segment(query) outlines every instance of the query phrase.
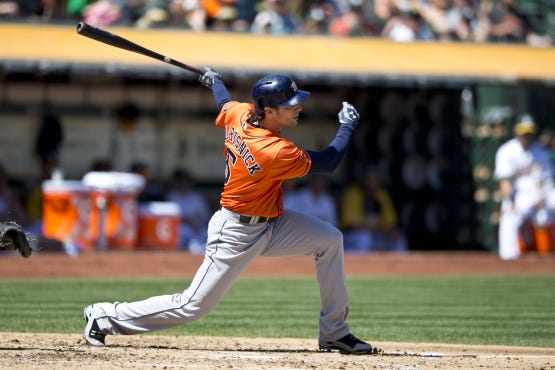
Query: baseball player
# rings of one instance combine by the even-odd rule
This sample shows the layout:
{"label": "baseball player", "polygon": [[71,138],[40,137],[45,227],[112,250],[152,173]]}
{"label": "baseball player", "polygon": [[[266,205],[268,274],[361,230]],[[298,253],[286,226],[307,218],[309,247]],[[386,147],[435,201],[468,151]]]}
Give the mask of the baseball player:
{"label": "baseball player", "polygon": [[280,135],[283,128],[296,128],[303,103],[310,93],[299,89],[291,77],[278,74],[265,76],[255,83],[252,89],[253,103],[244,103],[233,100],[217,72],[205,67],[199,82],[212,89],[219,113],[214,123],[225,131],[224,155],[226,163],[224,185],[219,208],[213,215],[209,223],[205,258],[188,288],[181,293],[152,297],[142,301],[127,303],[96,303],[84,308],[85,329],[84,338],[92,345],[104,345],[106,334],[132,334],[149,332],[192,322],[206,316],[221,300],[241,273],[259,256],[276,257],[291,255],[314,255],[321,298],[321,309],[319,325],[319,348],[326,351],[337,350],[347,353],[365,354],[372,353],[372,346],[352,335],[346,320],[349,308],[343,261],[343,236],[336,227],[315,217],[284,209],[282,199],[282,181],[312,173],[333,171],[339,164],[347,149],[360,116],[351,104],[344,102],[338,115],[340,125],[336,136],[324,151],[318,152],[303,150]]}
{"label": "baseball player", "polygon": [[521,254],[519,243],[519,233],[525,222],[531,222],[542,226],[551,221],[553,211],[555,207],[555,197],[553,190],[553,170],[548,151],[539,145],[535,140],[537,129],[536,124],[529,115],[523,115],[513,128],[514,137],[499,147],[495,156],[495,170],[494,174],[499,183],[502,199],[498,233],[499,243],[499,254],[502,259],[517,259]]}

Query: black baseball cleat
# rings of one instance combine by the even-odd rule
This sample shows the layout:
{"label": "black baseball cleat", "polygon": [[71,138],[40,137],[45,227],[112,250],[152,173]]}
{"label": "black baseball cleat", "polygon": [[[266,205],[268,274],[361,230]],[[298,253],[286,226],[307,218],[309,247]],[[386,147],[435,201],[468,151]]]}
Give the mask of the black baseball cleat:
{"label": "black baseball cleat", "polygon": [[337,350],[343,354],[372,354],[374,353],[373,349],[371,345],[357,338],[353,334],[348,334],[343,337],[333,341],[327,341],[320,339],[319,342],[319,347],[320,351],[328,351]]}
{"label": "black baseball cleat", "polygon": [[83,336],[86,341],[91,345],[98,346],[104,346],[106,334],[101,331],[96,320],[92,317],[93,311],[93,305],[85,307],[83,317],[86,322]]}

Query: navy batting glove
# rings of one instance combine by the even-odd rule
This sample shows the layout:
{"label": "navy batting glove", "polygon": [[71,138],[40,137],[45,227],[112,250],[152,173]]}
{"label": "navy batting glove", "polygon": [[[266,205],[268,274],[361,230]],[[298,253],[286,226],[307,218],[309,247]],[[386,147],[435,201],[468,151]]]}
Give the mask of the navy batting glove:
{"label": "navy batting glove", "polygon": [[204,72],[203,75],[199,76],[199,82],[203,85],[209,88],[213,88],[212,87],[216,78],[221,80],[221,75],[217,72],[213,70],[209,67],[203,67]]}
{"label": "navy batting glove", "polygon": [[342,102],[343,106],[341,111],[340,111],[338,115],[340,124],[349,124],[353,126],[354,127],[358,124],[359,118],[359,114],[355,108],[354,107],[354,106],[346,102]]}

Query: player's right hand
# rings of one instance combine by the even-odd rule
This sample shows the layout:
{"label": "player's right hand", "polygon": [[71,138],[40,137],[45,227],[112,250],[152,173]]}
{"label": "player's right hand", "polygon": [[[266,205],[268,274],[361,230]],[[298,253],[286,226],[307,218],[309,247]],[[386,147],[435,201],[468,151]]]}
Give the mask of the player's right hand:
{"label": "player's right hand", "polygon": [[199,82],[203,85],[209,88],[213,88],[212,87],[216,78],[221,80],[221,75],[217,72],[213,70],[209,67],[205,66],[204,68],[203,66],[204,73],[200,76],[199,77]]}
{"label": "player's right hand", "polygon": [[354,107],[354,106],[346,102],[342,102],[343,106],[341,110],[338,115],[339,121],[342,124],[349,124],[355,127],[358,123],[360,117],[358,112],[357,111]]}

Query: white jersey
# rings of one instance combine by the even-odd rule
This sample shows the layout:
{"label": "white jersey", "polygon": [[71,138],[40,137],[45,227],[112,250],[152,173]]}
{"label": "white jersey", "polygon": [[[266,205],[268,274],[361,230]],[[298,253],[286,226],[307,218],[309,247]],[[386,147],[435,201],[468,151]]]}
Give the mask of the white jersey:
{"label": "white jersey", "polygon": [[541,187],[542,183],[551,181],[553,175],[553,171],[548,151],[536,143],[533,143],[529,149],[525,150],[519,141],[515,137],[502,145],[497,151],[495,159],[495,176],[497,180],[506,179],[512,179],[514,187],[515,193],[530,192],[538,191]]}

